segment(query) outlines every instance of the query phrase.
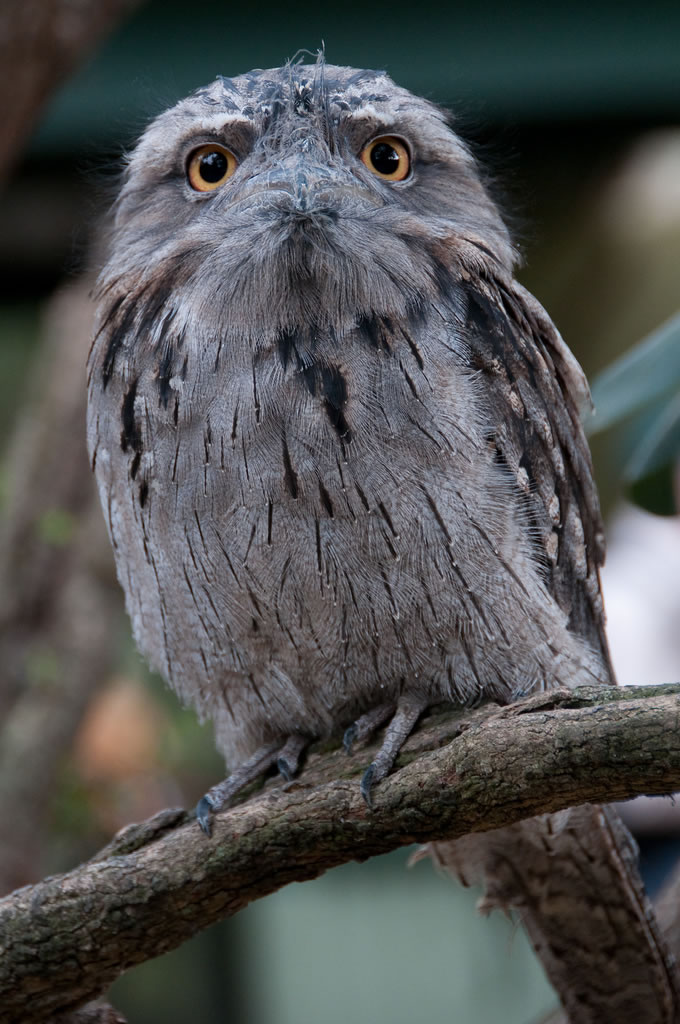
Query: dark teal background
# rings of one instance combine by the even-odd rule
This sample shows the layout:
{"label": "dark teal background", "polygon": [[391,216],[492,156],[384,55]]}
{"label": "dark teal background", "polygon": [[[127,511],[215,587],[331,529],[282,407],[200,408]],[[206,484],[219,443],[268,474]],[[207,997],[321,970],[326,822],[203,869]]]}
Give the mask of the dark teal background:
{"label": "dark teal background", "polygon": [[323,2],[315,4],[209,4],[154,0],[132,17],[55,99],[36,139],[36,147],[110,143],[129,131],[131,122],[155,112],[219,74],[231,76],[253,68],[278,66],[303,47],[315,52],[323,41],[329,63],[386,69],[401,85],[445,103],[458,105],[487,119],[510,118],[519,121],[676,116],[680,99],[680,3],[437,3],[385,4]]}

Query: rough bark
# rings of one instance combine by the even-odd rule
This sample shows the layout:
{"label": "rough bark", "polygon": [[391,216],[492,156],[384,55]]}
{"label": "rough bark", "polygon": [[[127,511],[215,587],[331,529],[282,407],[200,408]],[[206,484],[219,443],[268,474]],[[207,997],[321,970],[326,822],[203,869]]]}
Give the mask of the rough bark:
{"label": "rough bark", "polygon": [[0,10],[0,97],[3,101],[3,130],[0,134],[0,182],[4,179],[25,144],[44,105],[51,94],[123,16],[137,6],[140,0],[3,0]]}
{"label": "rough bark", "polygon": [[358,779],[371,750],[358,751],[349,759],[338,749],[311,755],[299,781],[274,787],[217,817],[212,841],[207,839],[184,811],[165,812],[148,822],[125,830],[94,860],[69,873],[23,889],[0,901],[0,1001],[8,1024],[38,1022],[79,1005],[102,992],[124,969],[177,946],[196,932],[290,882],[312,878],[345,861],[370,857],[414,842],[458,838],[471,832],[506,826],[524,818],[587,802],[621,800],[643,793],[669,793],[680,787],[679,686],[644,688],[591,688],[542,694],[505,708],[485,708],[433,717],[408,741],[396,772],[376,790],[374,811],[368,811],[359,794]]}

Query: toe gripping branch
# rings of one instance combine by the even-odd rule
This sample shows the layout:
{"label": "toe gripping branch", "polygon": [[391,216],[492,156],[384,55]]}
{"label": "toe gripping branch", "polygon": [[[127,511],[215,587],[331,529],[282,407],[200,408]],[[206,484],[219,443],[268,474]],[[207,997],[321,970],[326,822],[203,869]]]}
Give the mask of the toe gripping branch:
{"label": "toe gripping branch", "polygon": [[[376,756],[366,769],[360,782],[360,792],[370,810],[373,806],[372,796],[375,786],[389,774],[394,765],[402,745],[413,730],[420,716],[428,705],[427,701],[402,698],[394,711],[394,705],[382,705],[363,716],[347,732],[356,727],[356,732],[351,738],[350,743],[366,734],[371,733],[391,716],[382,745]],[[373,728],[368,729],[370,723]]]}
{"label": "toe gripping branch", "polygon": [[288,737],[282,747],[280,740],[263,746],[224,780],[209,790],[198,802],[195,812],[198,823],[205,834],[211,836],[214,815],[225,806],[243,788],[256,781],[274,764],[285,781],[290,781],[298,772],[301,756],[309,741],[307,737],[295,734]]}
{"label": "toe gripping branch", "polygon": [[[398,704],[382,704],[370,710],[354,722],[344,733],[343,746],[350,755],[354,744],[369,739],[385,722],[389,721],[382,746],[363,774],[360,785],[361,795],[369,808],[373,807],[372,795],[375,786],[389,774],[403,744],[414,728],[418,719],[427,706],[427,702],[402,698]],[[282,747],[280,740],[263,746],[223,781],[209,790],[197,804],[195,814],[199,825],[206,836],[211,836],[214,815],[225,806],[240,790],[258,779],[274,764],[286,783],[298,773],[302,753],[309,742],[309,738],[295,734],[288,737]]]}

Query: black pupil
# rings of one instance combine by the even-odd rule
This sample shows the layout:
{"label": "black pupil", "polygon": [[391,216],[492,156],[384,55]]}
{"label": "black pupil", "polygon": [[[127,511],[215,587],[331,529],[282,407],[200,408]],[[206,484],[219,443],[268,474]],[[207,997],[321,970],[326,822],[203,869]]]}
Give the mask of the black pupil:
{"label": "black pupil", "polygon": [[225,175],[228,169],[228,161],[226,156],[218,150],[204,154],[200,159],[200,175],[203,180],[208,183],[215,183],[220,181]]}
{"label": "black pupil", "polygon": [[394,173],[399,169],[400,158],[398,153],[393,146],[385,142],[382,142],[375,145],[370,154],[371,163],[378,172],[382,174],[389,175]]}

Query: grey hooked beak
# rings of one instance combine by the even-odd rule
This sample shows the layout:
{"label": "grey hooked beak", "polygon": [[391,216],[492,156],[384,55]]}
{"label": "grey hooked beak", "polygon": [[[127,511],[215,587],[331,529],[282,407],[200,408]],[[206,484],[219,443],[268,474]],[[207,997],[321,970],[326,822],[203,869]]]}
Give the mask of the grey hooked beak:
{"label": "grey hooked beak", "polygon": [[310,152],[296,150],[293,154],[285,156],[264,173],[255,175],[233,201],[238,203],[258,197],[269,197],[266,207],[302,219],[317,216],[336,219],[343,206],[378,208],[385,205],[380,195],[370,190],[344,166],[326,162],[318,147],[310,147]]}

